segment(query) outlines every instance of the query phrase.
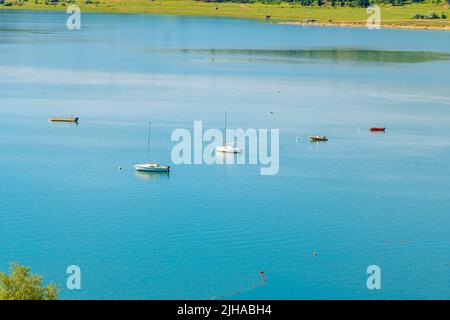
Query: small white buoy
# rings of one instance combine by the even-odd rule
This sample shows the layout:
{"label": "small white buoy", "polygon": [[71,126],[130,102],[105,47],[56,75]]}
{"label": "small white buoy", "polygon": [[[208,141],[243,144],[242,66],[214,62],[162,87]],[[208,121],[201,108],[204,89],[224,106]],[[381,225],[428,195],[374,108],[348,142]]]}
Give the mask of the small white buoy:
{"label": "small white buoy", "polygon": [[360,132],[361,130],[360,126],[359,128],[358,126],[357,131]]}
{"label": "small white buoy", "polygon": [[122,170],[122,166],[120,166],[118,168],[120,172]]}

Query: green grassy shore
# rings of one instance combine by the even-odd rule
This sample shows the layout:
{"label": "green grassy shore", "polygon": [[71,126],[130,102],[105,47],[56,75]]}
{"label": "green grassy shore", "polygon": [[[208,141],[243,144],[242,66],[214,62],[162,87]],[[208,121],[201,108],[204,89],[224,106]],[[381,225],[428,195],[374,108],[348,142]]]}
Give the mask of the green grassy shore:
{"label": "green grassy shore", "polygon": [[[211,3],[189,0],[100,0],[88,1],[82,0],[68,1],[54,5],[46,4],[44,0],[4,0],[8,5],[0,4],[0,9],[35,10],[65,10],[72,2],[78,5],[83,12],[141,13],[168,14],[198,16],[214,16],[244,18],[252,18],[265,20],[267,15],[271,17],[270,22],[276,23],[325,25],[352,26],[366,26],[366,21],[369,15],[365,8],[337,7],[326,6],[322,7],[293,5],[288,3],[274,4],[268,4],[254,3],[250,4],[238,3]],[[433,29],[450,30],[450,11],[447,3],[426,2],[401,6],[381,5],[381,27]],[[433,12],[440,14],[444,13],[448,18],[442,19],[413,19],[412,17],[417,14],[428,15]]]}

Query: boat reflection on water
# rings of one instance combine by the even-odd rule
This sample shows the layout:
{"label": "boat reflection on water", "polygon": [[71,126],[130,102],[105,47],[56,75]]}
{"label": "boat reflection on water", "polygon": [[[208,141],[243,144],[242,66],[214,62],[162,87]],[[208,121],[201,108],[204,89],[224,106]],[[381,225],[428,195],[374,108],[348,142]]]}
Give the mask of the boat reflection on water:
{"label": "boat reflection on water", "polygon": [[170,177],[170,176],[169,172],[149,172],[135,171],[134,176],[140,179],[147,180],[154,180],[162,178],[166,178],[169,179]]}
{"label": "boat reflection on water", "polygon": [[326,143],[326,141],[316,140],[310,140],[310,142],[309,140],[310,144],[314,145],[318,145]]}
{"label": "boat reflection on water", "polygon": [[244,163],[245,159],[243,159],[242,160],[243,156],[245,158],[245,154],[244,153],[224,152],[218,152],[216,151],[214,157],[215,155],[215,163],[220,164],[229,164]]}

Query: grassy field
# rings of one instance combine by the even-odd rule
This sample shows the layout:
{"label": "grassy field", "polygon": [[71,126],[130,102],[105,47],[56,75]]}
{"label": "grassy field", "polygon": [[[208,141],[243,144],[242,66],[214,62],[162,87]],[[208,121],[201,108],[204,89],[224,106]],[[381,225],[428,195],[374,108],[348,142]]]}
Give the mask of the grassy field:
{"label": "grassy field", "polygon": [[[217,3],[207,3],[198,1],[184,0],[99,0],[89,4],[84,0],[76,0],[75,3],[85,12],[145,13],[203,16],[216,16],[265,19],[266,16],[271,16],[271,22],[301,22],[305,19],[317,19],[316,24],[337,25],[363,25],[369,15],[364,8],[307,7],[287,4],[287,3],[271,5],[259,4]],[[385,5],[381,6],[381,19],[384,26],[436,28],[450,28],[450,19],[417,20],[411,18],[416,14],[429,14],[434,11],[440,15],[443,11],[450,17],[450,11],[447,4],[437,4],[429,2],[427,3],[396,6]],[[8,6],[0,5],[0,9],[56,10],[65,10],[70,3],[60,3],[56,5],[47,5],[44,0],[29,0],[20,5],[18,0],[6,0],[14,4]]]}

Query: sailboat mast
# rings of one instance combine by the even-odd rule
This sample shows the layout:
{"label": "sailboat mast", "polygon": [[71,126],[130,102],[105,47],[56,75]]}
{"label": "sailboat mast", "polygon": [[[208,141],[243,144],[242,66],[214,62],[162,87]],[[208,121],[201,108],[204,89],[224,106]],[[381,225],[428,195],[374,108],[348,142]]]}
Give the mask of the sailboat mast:
{"label": "sailboat mast", "polygon": [[150,146],[151,130],[151,121],[149,121],[149,129],[148,133],[147,150],[147,163],[150,163]]}
{"label": "sailboat mast", "polygon": [[224,133],[224,146],[228,145],[227,144],[227,112],[225,112],[225,118]]}

